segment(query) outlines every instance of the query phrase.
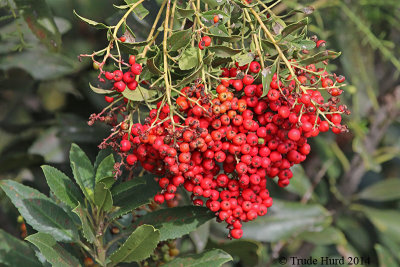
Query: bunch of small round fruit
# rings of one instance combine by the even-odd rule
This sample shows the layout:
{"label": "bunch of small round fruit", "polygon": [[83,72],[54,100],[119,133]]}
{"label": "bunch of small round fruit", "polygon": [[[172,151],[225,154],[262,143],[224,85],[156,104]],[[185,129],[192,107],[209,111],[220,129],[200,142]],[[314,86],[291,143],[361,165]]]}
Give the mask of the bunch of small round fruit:
{"label": "bunch of small round fruit", "polygon": [[[162,101],[152,110],[144,123],[121,128],[120,154],[125,158],[126,164],[133,167],[138,161],[144,169],[159,176],[158,183],[162,191],[153,198],[158,204],[175,199],[177,188],[181,186],[190,193],[194,205],[205,206],[215,213],[217,220],[227,222],[231,238],[242,238],[242,223],[253,220],[266,214],[272,203],[267,186],[268,178],[278,177],[277,184],[282,187],[288,186],[293,175],[290,167],[303,161],[310,152],[309,138],[331,129],[335,134],[348,130],[341,123],[341,115],[349,113],[345,105],[339,105],[339,95],[343,92],[338,85],[344,81],[344,77],[330,74],[323,69],[318,69],[312,64],[299,68],[294,68],[295,77],[288,75],[281,77],[276,72],[266,89],[252,77],[260,72],[260,65],[256,60],[247,65],[223,69],[220,84],[210,93],[201,81],[182,89],[176,99],[176,106],[172,107]],[[111,74],[106,74],[106,78],[115,81],[114,88],[117,92],[122,92],[127,87],[133,91],[134,75],[139,75],[141,70],[133,60],[131,70],[124,74],[117,71]],[[325,97],[321,94],[322,88],[327,93]]]}

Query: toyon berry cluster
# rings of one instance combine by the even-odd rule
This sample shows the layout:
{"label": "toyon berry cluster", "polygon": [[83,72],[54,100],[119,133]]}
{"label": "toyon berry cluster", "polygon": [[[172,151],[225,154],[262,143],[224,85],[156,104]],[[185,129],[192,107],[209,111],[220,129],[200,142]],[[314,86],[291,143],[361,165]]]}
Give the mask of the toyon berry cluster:
{"label": "toyon berry cluster", "polygon": [[[120,123],[118,113],[125,114],[126,110],[125,103],[115,108],[112,116],[92,116],[91,121],[101,118],[114,126],[114,134],[101,144],[101,148],[112,146],[124,160],[115,167],[125,166],[128,170],[134,168],[138,161],[143,169],[157,175],[161,193],[154,196],[154,201],[159,204],[175,201],[178,188],[182,187],[191,194],[191,199],[194,205],[205,206],[215,213],[217,220],[226,222],[230,231],[229,237],[238,239],[243,236],[242,224],[265,215],[273,202],[267,188],[268,178],[278,177],[277,184],[281,187],[288,186],[293,175],[291,167],[304,161],[310,152],[309,138],[330,130],[336,134],[347,131],[347,127],[341,124],[343,114],[350,114],[345,105],[339,105],[340,84],[344,82],[344,77],[329,73],[324,69],[311,64],[304,67],[294,67],[294,77],[290,74],[282,76],[275,72],[267,89],[255,77],[260,73],[261,67],[259,62],[253,61],[247,65],[228,68],[223,68],[219,84],[211,92],[206,90],[205,84],[199,81],[180,90],[173,105],[167,104],[165,100],[158,102],[155,108],[150,110],[149,115],[143,123],[130,123],[125,115]],[[135,90],[138,85],[136,78],[142,71],[141,65],[135,62],[135,56],[130,56],[129,67],[125,73],[119,70],[112,72],[105,72],[105,78],[113,83],[112,89],[121,97],[124,90]],[[106,102],[113,102],[114,98],[106,95]],[[291,60],[292,65],[297,66],[295,61]],[[298,82],[302,87],[296,86]]]}

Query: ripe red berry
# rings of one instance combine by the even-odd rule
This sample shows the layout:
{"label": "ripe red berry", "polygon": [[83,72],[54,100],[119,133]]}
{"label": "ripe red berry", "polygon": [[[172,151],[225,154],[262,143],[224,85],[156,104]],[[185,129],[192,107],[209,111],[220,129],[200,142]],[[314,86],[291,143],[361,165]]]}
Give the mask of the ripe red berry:
{"label": "ripe red berry", "polygon": [[136,61],[136,59],[135,55],[130,55],[129,59],[129,63],[130,65],[134,65]]}
{"label": "ripe red berry", "polygon": [[120,144],[121,146],[120,148],[121,152],[126,152],[130,150],[131,149],[131,145],[130,141],[126,140],[122,140]]}
{"label": "ripe red berry", "polygon": [[253,61],[252,63],[251,61],[249,68],[250,72],[254,73],[258,73],[259,72],[261,67],[259,63],[255,61]]}
{"label": "ripe red berry", "polygon": [[211,45],[211,38],[209,36],[205,36],[201,39],[203,43],[204,41],[204,46],[208,47],[209,46]]}
{"label": "ripe red berry", "polygon": [[131,69],[132,73],[136,75],[140,75],[142,71],[142,66],[139,64],[138,63],[134,63],[131,67]]}

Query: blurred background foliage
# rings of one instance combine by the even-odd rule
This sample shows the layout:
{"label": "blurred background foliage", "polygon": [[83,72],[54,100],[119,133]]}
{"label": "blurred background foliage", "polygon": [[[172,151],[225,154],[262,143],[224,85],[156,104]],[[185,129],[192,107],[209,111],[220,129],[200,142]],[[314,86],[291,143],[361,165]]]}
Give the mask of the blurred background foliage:
{"label": "blurred background foliage", "polygon": [[[313,140],[311,155],[303,165],[295,168],[291,184],[285,190],[275,186],[273,182],[269,185],[275,204],[269,209],[270,214],[244,226],[244,240],[227,242],[223,227],[211,221],[178,242],[182,254],[214,247],[221,248],[235,257],[234,266],[281,266],[277,260],[281,256],[302,258],[327,256],[336,257],[358,257],[361,266],[400,266],[400,127],[399,123],[400,107],[400,0],[328,0],[308,1],[279,0],[273,10],[278,15],[285,15],[291,8],[315,7],[309,33],[327,41],[328,49],[342,51],[342,56],[330,65],[331,69],[346,76],[348,85],[343,98],[353,113],[346,119],[351,132],[341,135],[325,134]],[[73,15],[73,11],[97,21],[113,22],[121,14],[112,12],[112,1],[66,0],[38,1],[33,9],[26,9],[27,0],[0,0],[0,179],[14,179],[48,193],[40,165],[48,163],[70,174],[67,155],[71,142],[77,142],[94,160],[98,145],[109,129],[99,126],[89,127],[86,122],[90,114],[101,110],[104,105],[103,98],[89,90],[88,83],[96,84],[96,72],[89,61],[79,62],[77,55],[98,49],[106,43],[105,32],[90,28]],[[0,229],[19,237],[18,212],[0,191]],[[143,22],[132,16],[129,22],[136,31],[138,40],[144,38],[158,9],[158,1],[147,1],[143,5],[151,11]],[[0,240],[0,251],[9,249]],[[296,13],[291,19],[299,19]]]}

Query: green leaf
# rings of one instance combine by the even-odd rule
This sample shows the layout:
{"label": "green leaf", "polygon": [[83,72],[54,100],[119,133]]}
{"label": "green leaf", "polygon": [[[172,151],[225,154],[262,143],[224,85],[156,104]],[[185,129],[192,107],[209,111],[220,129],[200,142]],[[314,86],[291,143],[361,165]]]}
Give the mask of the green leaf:
{"label": "green leaf", "polygon": [[[105,158],[99,165],[96,171],[95,179],[96,183],[100,182],[103,179],[109,177],[113,177],[114,166],[115,162],[113,154],[111,154]],[[107,185],[107,188],[110,188],[112,184],[111,185]]]}
{"label": "green leaf", "polygon": [[98,94],[109,94],[114,92],[116,92],[112,90],[100,89],[102,88],[97,88],[93,86],[89,83],[90,89],[94,92]]}
{"label": "green leaf", "polygon": [[304,27],[309,24],[309,20],[307,17],[303,19],[294,23],[290,24],[286,27],[283,29],[281,33],[283,37],[284,37],[297,30]]}
{"label": "green leaf", "polygon": [[190,42],[193,35],[191,29],[187,29],[187,30],[178,31],[173,33],[167,40],[167,48],[171,51],[176,51],[183,47],[185,47]]}
{"label": "green leaf", "polygon": [[232,43],[237,42],[241,40],[241,36],[237,35],[226,35],[228,36],[216,35],[211,33],[207,35],[210,36],[214,41],[214,39],[217,40],[224,42],[228,42]]}
{"label": "green leaf", "polygon": [[27,237],[26,240],[30,242],[36,246],[40,251],[47,261],[53,265],[51,266],[64,267],[82,266],[79,261],[66,250],[59,244],[55,240],[52,235],[44,233],[37,233]]}
{"label": "green leaf", "polygon": [[120,208],[119,210],[111,214],[111,218],[114,219],[119,217],[145,204],[148,204],[154,196],[159,190],[158,184],[154,181],[154,176],[150,176],[153,178],[146,179],[146,183],[136,186],[130,188],[130,189],[119,195],[120,197],[118,202],[114,203],[115,206],[119,206]]}
{"label": "green leaf", "polygon": [[78,231],[74,224],[72,219],[62,208],[47,197],[35,189],[34,189],[11,180],[4,180],[0,182],[0,186],[4,191],[11,201],[17,208],[28,224],[29,224],[36,230],[42,232],[51,234],[56,240],[71,242],[79,239],[78,235]]}
{"label": "green leaf", "polygon": [[178,89],[178,87],[182,87],[187,84],[191,82],[196,78],[198,77],[202,69],[203,65],[203,63],[200,64],[200,65],[194,72],[187,76],[179,82],[178,83],[176,86]]}
{"label": "green leaf", "polygon": [[94,169],[96,173],[100,164],[103,160],[111,154],[112,154],[112,150],[109,148],[105,148],[107,149],[100,149],[96,157],[94,164]]}
{"label": "green leaf", "polygon": [[146,185],[147,181],[147,179],[154,179],[154,175],[145,175],[141,177],[140,177],[124,182],[121,183],[113,187],[111,191],[112,195],[115,205],[122,205],[126,201],[132,196],[132,188],[133,188],[140,185]]}
{"label": "green leaf", "polygon": [[128,263],[141,261],[149,257],[153,252],[159,242],[160,232],[151,225],[142,225],[135,230],[129,237],[122,246],[109,257],[113,263],[127,262]]}
{"label": "green leaf", "polygon": [[318,53],[308,58],[298,61],[298,64],[303,65],[307,65],[324,61],[326,60],[335,59],[339,56],[340,56],[341,53],[327,50]]}
{"label": "green leaf", "polygon": [[298,42],[290,42],[290,44],[294,46],[298,49],[304,50],[302,49],[310,50],[316,47],[316,43],[314,41],[310,40],[301,40]]}
{"label": "green leaf", "polygon": [[94,194],[94,202],[98,207],[100,209],[106,211],[110,211],[113,205],[113,201],[112,196],[110,191],[104,183],[100,182],[96,184]]}
{"label": "green leaf", "polygon": [[[133,11],[138,17],[141,21],[142,20],[149,14],[149,11],[141,4],[139,4]],[[129,5],[134,4],[138,2],[138,0],[123,0]]]}
{"label": "green leaf", "polygon": [[95,234],[90,224],[89,225],[88,216],[89,216],[86,210],[82,207],[81,203],[79,203],[79,204],[74,210],[73,208],[73,212],[77,214],[79,217],[80,218],[82,227],[83,235],[86,239],[88,242],[93,243],[95,240],[96,239]]}
{"label": "green leaf", "polygon": [[228,58],[240,53],[243,50],[239,49],[234,49],[227,46],[219,45],[214,45],[216,46],[211,46],[207,48],[212,52],[214,52],[216,56],[223,58]]}
{"label": "green leaf", "polygon": [[206,247],[210,232],[210,221],[208,221],[200,226],[195,230],[189,233],[190,238],[193,242],[194,245],[196,249],[196,252],[199,253],[203,251],[205,247]]}
{"label": "green leaf", "polygon": [[71,168],[75,179],[77,183],[80,187],[87,199],[93,201],[94,179],[94,167],[85,153],[77,144],[71,144],[70,156]]}
{"label": "green leaf", "polygon": [[279,200],[274,200],[274,204],[268,209],[268,213],[266,216],[260,217],[256,220],[243,225],[243,231],[244,233],[243,238],[248,238],[260,241],[269,242],[275,242],[303,232],[304,231],[310,231],[322,226],[329,226],[332,220],[330,213],[323,207],[317,204],[303,204]]}
{"label": "green leaf", "polygon": [[277,68],[277,61],[275,61],[272,65],[262,70],[261,75],[262,75],[263,93],[261,97],[263,97],[267,95],[270,88],[270,84],[275,73]]}
{"label": "green leaf", "polygon": [[388,201],[400,199],[400,179],[394,178],[393,179],[389,179],[379,182],[368,187],[356,195],[357,198],[361,199],[377,201]]}
{"label": "green leaf", "polygon": [[156,66],[155,61],[155,57],[154,57],[147,59],[147,67],[151,73],[155,74],[160,76],[163,75],[163,72]]}
{"label": "green leaf", "polygon": [[330,226],[328,227],[323,229],[322,231],[304,232],[298,236],[298,240],[302,240],[318,245],[329,245],[334,244],[341,245],[345,245],[347,242],[346,238],[342,231],[334,227]]}
{"label": "green leaf", "polygon": [[227,38],[231,38],[231,37],[228,31],[224,25],[223,24],[219,24],[221,25],[215,26],[210,28],[210,32],[212,36],[223,37]]}
{"label": "green leaf", "polygon": [[[148,100],[157,95],[157,91],[153,90],[148,90],[138,85],[136,89],[137,90],[130,90],[127,88],[122,92],[123,96],[128,99],[133,101],[137,101],[141,102],[145,99]],[[143,92],[143,97],[142,95]]]}
{"label": "green leaf", "polygon": [[61,35],[58,29],[51,11],[45,0],[15,0],[14,2],[18,9],[22,11],[22,14],[25,20],[32,32],[41,42],[47,46],[47,48],[53,51],[60,51],[61,47]]}
{"label": "green leaf", "polygon": [[7,233],[4,230],[0,229],[0,264],[4,264],[7,266],[22,266],[37,267],[41,267],[42,265],[37,259],[34,252],[30,246],[26,242],[22,241]]}
{"label": "green leaf", "polygon": [[215,217],[216,216],[205,207],[189,206],[184,207],[178,207],[158,210],[147,214],[139,218],[134,224],[134,226],[145,224],[149,224],[160,230],[160,240],[163,241],[169,239],[175,239],[187,234],[193,231],[206,222]]}
{"label": "green leaf", "polygon": [[196,12],[192,9],[183,9],[179,7],[176,7],[176,10],[180,16],[184,18],[191,19],[195,13]]}
{"label": "green leaf", "polygon": [[306,175],[301,165],[296,165],[291,168],[292,170],[294,179],[293,180],[292,178],[290,183],[285,189],[300,196],[302,196],[307,192],[308,192],[311,187],[311,183],[309,178]]}
{"label": "green leaf", "polygon": [[238,62],[239,66],[243,66],[250,63],[254,60],[254,54],[252,53],[245,53],[247,54],[236,55],[234,58],[235,61]]}
{"label": "green leaf", "polygon": [[213,249],[211,250],[205,251],[199,254],[195,254],[179,257],[178,257],[162,266],[167,267],[174,267],[178,266],[193,267],[217,267],[221,266],[225,263],[233,260],[231,256],[227,253],[222,250],[218,249]]}
{"label": "green leaf", "polygon": [[221,243],[217,243],[210,240],[207,245],[206,249],[220,249],[226,252],[235,258],[237,257],[244,266],[259,266],[262,259],[263,248],[263,244],[259,242],[250,240],[239,240],[229,241]]}
{"label": "green leaf", "polygon": [[188,70],[193,68],[197,66],[198,64],[199,63],[197,49],[199,48],[190,47],[183,52],[179,60],[179,68],[182,70]]}
{"label": "green leaf", "polygon": [[377,243],[374,247],[376,252],[378,256],[379,262],[379,266],[382,267],[395,267],[399,266],[393,257],[388,250],[383,247],[382,245],[378,244]]}
{"label": "green leaf", "polygon": [[67,205],[72,209],[78,206],[79,202],[84,202],[80,191],[70,179],[62,172],[57,169],[47,165],[43,165],[42,168],[48,185],[57,198]]}
{"label": "green leaf", "polygon": [[83,17],[78,14],[77,13],[75,10],[73,10],[74,14],[80,19],[88,24],[93,26],[97,29],[108,29],[108,26],[102,23],[97,22]]}
{"label": "green leaf", "polygon": [[384,210],[372,208],[366,206],[360,205],[351,205],[350,209],[363,212],[379,231],[385,234],[389,234],[399,242],[400,240],[400,228],[398,223],[400,220],[400,212],[397,210]]}

